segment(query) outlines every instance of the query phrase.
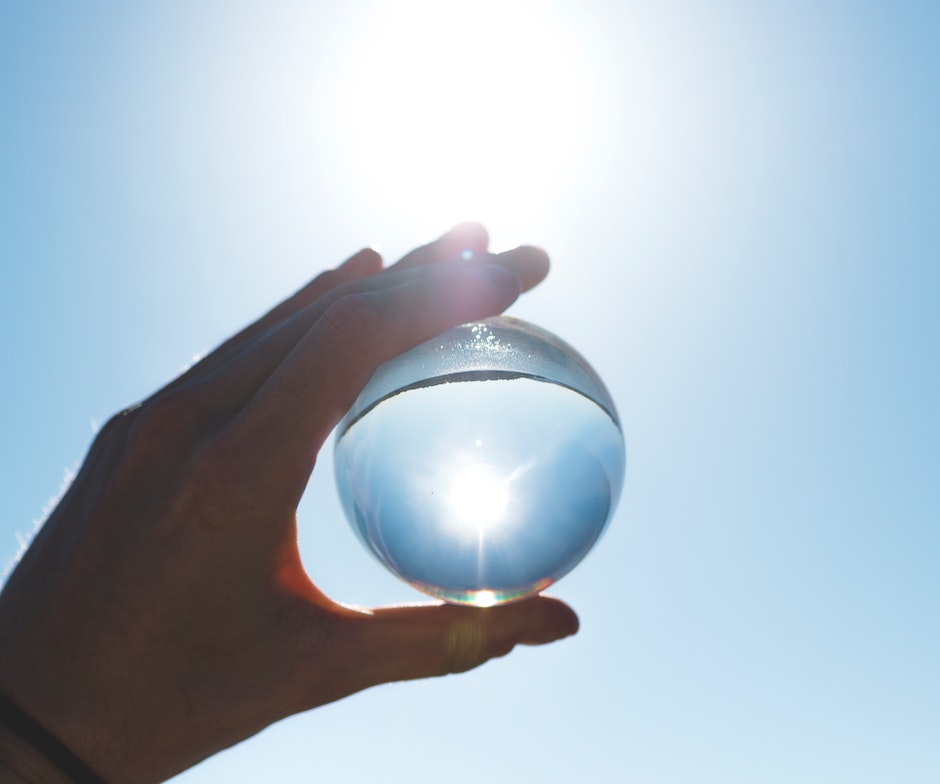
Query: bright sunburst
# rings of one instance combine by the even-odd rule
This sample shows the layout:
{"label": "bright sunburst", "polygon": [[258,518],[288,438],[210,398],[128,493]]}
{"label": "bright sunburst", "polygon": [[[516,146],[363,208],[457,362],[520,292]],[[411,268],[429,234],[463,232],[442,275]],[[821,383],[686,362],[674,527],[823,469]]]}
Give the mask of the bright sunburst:
{"label": "bright sunburst", "polygon": [[435,226],[471,216],[488,221],[534,213],[561,189],[584,151],[590,84],[581,56],[559,20],[537,5],[506,0],[474,3],[412,2],[374,6],[372,24],[354,55],[350,78],[343,85],[342,131],[345,154],[354,169],[362,197],[374,199],[400,215],[418,215]]}
{"label": "bright sunburst", "polygon": [[500,521],[509,499],[509,490],[506,482],[493,466],[483,463],[474,463],[460,470],[456,475],[451,486],[450,501],[452,509],[458,520],[480,531],[484,530]]}

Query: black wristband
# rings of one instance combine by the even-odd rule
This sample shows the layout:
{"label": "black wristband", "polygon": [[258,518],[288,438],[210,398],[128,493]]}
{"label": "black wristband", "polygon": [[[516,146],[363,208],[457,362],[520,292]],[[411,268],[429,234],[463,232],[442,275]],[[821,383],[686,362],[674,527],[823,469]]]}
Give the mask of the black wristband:
{"label": "black wristband", "polygon": [[60,741],[15,703],[4,693],[0,690],[0,724],[27,742],[46,759],[52,763],[77,784],[105,784],[104,780],[92,771],[85,763]]}

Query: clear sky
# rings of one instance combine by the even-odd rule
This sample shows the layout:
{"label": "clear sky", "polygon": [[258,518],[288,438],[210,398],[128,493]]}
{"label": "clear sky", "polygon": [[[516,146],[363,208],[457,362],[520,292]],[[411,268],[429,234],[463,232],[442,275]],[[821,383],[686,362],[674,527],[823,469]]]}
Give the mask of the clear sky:
{"label": "clear sky", "polygon": [[[372,243],[391,259],[465,218],[485,221],[497,249],[522,241],[544,245],[555,263],[547,281],[510,311],[560,334],[587,356],[608,383],[623,421],[629,459],[624,496],[606,535],[581,566],[554,588],[582,617],[581,634],[551,647],[524,650],[458,678],[378,688],[280,724],[178,778],[182,782],[637,782],[641,784],[935,783],[940,780],[940,181],[940,4],[933,2],[506,2],[496,4],[295,2],[7,3],[0,8],[0,363],[0,557],[9,561],[100,425],[319,270]],[[325,454],[300,509],[303,552],[312,576],[335,599],[372,604],[417,598],[364,553],[342,517]]]}

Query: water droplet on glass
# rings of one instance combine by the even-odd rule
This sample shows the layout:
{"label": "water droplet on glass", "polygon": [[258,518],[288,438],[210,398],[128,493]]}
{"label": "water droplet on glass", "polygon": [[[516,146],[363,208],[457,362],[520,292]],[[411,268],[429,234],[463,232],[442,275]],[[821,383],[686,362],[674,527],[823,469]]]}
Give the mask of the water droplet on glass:
{"label": "water droplet on glass", "polygon": [[335,455],[336,479],[344,509],[362,543],[391,571],[419,590],[450,602],[488,606],[526,597],[547,588],[580,562],[605,529],[621,492],[625,465],[624,443],[615,406],[598,375],[576,351],[548,331],[514,318],[500,317],[455,328],[380,367],[339,426]]}

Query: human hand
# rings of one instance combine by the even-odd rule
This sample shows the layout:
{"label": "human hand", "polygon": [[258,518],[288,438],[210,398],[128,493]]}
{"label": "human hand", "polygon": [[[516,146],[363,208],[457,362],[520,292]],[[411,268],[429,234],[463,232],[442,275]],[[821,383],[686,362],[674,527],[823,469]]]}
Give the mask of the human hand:
{"label": "human hand", "polygon": [[[351,608],[329,599],[313,584],[300,563],[295,512],[321,446],[378,365],[454,325],[495,315],[546,276],[549,263],[543,252],[527,246],[491,257],[482,227],[466,223],[385,270],[377,253],[366,249],[315,280],[141,404],[115,416],[99,433],[76,480],[36,537],[0,596],[0,688],[110,783],[160,781],[294,713],[327,703],[376,684],[468,670],[521,644],[544,644],[576,632],[578,619],[564,603],[543,596],[489,610],[432,604],[372,609]],[[7,763],[41,780],[56,780],[36,759],[7,747]]]}

